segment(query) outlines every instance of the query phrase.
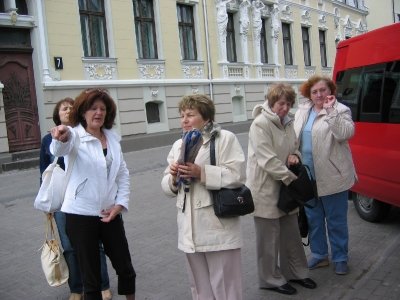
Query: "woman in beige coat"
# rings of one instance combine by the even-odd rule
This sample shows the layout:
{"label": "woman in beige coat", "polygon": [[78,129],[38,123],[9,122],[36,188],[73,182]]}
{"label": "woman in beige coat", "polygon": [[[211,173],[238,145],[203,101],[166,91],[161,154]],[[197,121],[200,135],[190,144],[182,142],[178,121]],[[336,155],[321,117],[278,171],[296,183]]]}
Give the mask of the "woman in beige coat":
{"label": "woman in beige coat", "polygon": [[299,162],[298,146],[293,126],[293,119],[289,112],[295,101],[296,94],[290,85],[281,83],[270,87],[264,104],[256,106],[253,110],[254,119],[249,132],[247,178],[246,185],[251,189],[255,205],[254,217],[256,233],[258,272],[260,288],[272,290],[284,294],[294,294],[298,291],[289,282],[294,282],[311,289],[316,287],[316,283],[308,277],[307,263],[297,223],[297,209],[286,214],[277,207],[281,183],[288,185],[297,178],[287,167]]}
{"label": "woman in beige coat", "polygon": [[309,232],[311,255],[308,265],[309,269],[313,269],[329,265],[328,254],[327,231],[329,236],[330,246],[336,274],[343,275],[348,273],[348,227],[347,223],[348,191],[356,181],[356,174],[348,141],[354,134],[354,124],[349,108],[335,99],[336,86],[330,78],[314,75],[307,80],[300,88],[301,94],[309,100],[301,104],[296,112],[294,127],[300,142],[300,148],[304,162],[310,167],[311,171],[316,179],[319,199],[313,209],[305,208],[309,225]]}
{"label": "woman in beige coat", "polygon": [[[177,140],[173,145],[167,159],[169,165],[166,169],[162,181],[162,188],[167,195],[176,197],[178,232],[178,248],[185,253],[193,300],[242,300],[241,253],[240,249],[242,245],[239,217],[227,218],[219,218],[215,215],[210,190],[217,190],[223,187],[234,188],[241,186],[244,182],[245,164],[245,157],[241,147],[235,135],[229,131],[221,130],[220,126],[214,122],[215,108],[212,100],[207,95],[190,95],[184,97],[179,104],[182,130],[186,132],[196,129],[200,130],[202,138],[201,145],[193,163],[189,162],[184,163],[180,162],[182,139]],[[215,136],[215,146],[216,166],[210,164],[210,140],[211,136]],[[180,178],[188,180],[185,184],[180,184]]]}

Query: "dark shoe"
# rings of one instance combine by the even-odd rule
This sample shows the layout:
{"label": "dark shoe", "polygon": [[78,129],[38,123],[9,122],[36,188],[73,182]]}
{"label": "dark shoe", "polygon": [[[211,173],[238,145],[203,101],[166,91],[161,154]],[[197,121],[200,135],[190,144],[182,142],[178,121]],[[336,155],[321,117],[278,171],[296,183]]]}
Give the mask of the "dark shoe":
{"label": "dark shoe", "polygon": [[265,289],[277,292],[283,294],[292,295],[297,293],[297,290],[292,286],[288,283],[287,283],[283,285],[278,287],[269,288],[265,288]]}
{"label": "dark shoe", "polygon": [[310,289],[314,289],[318,286],[317,285],[311,278],[306,278],[302,279],[297,279],[291,280],[289,281],[295,283],[299,284],[304,287]]}
{"label": "dark shoe", "polygon": [[341,261],[343,262],[336,262],[335,265],[335,273],[339,275],[344,275],[348,273],[348,266],[346,261]]}

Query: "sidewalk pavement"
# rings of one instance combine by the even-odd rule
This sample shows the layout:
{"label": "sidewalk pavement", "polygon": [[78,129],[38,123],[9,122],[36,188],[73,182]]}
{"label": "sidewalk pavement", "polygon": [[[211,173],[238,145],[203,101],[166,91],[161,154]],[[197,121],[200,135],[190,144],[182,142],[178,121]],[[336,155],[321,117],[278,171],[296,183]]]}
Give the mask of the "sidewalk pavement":
{"label": "sidewalk pavement", "polygon": [[[124,215],[125,229],[137,275],[137,300],[191,300],[183,253],[177,250],[176,210],[174,201],[163,195],[160,186],[160,181],[170,146],[125,153],[125,158],[131,173],[131,203],[130,211]],[[247,216],[242,218],[242,225],[244,245],[242,251],[243,281],[243,300],[257,300],[266,299],[273,300],[290,299],[294,300],[315,299],[344,299],[348,300],[391,299],[400,299],[400,210],[396,209],[384,223],[376,224],[365,222],[358,217],[351,202],[349,202],[349,228],[350,232],[349,259],[350,273],[344,276],[335,275],[332,264],[328,267],[310,271],[310,275],[318,284],[317,290],[309,290],[296,285],[298,295],[287,296],[264,290],[258,289],[253,217]],[[69,299],[69,290],[67,284],[57,288],[47,286],[40,264],[40,248],[44,239],[44,215],[33,209],[33,200],[38,188],[38,169],[0,173],[0,242],[0,300],[39,300]],[[113,269],[108,261],[111,289],[115,300],[125,298],[117,294],[117,278]],[[237,135],[246,150],[247,134]],[[309,247],[305,251],[309,256]]]}

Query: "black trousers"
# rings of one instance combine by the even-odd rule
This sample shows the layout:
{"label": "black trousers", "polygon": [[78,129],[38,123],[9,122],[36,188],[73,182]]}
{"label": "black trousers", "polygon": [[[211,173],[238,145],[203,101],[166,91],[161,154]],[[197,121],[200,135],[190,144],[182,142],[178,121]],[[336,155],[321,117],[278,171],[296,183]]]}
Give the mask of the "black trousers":
{"label": "black trousers", "polygon": [[99,240],[103,243],[105,253],[109,258],[118,277],[118,294],[123,295],[135,294],[135,282],[136,274],[132,264],[129,248],[125,233],[122,217],[121,215],[117,216],[114,220],[108,223],[102,222],[99,216],[87,216],[71,214],[66,214],[66,232],[76,253],[79,266],[82,276],[85,300],[102,300],[101,291],[101,272],[100,263]]}

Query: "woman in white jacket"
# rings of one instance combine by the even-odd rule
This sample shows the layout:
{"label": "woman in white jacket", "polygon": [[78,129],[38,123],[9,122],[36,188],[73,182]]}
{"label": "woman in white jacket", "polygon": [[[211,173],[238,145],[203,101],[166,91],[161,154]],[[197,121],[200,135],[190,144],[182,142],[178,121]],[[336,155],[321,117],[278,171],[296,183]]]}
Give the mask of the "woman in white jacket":
{"label": "woman in white jacket", "polygon": [[[239,217],[227,218],[218,218],[215,214],[213,208],[213,201],[209,190],[217,190],[223,187],[232,188],[241,186],[244,182],[245,157],[241,147],[235,135],[229,131],[223,130],[214,122],[215,108],[211,99],[205,95],[190,95],[184,97],[179,104],[179,110],[181,118],[181,125],[184,132],[199,128],[202,137],[200,148],[193,162],[178,163],[181,153],[182,139],[177,140],[173,145],[167,159],[169,165],[166,169],[162,181],[162,188],[167,195],[176,197],[178,232],[178,248],[185,253],[192,295],[193,299],[202,300],[242,300],[241,254],[240,250],[242,243]],[[216,166],[210,164],[210,137],[216,135],[215,144]],[[180,184],[182,179],[187,180],[186,184]]]}
{"label": "woman in white jacket", "polygon": [[297,178],[287,167],[299,162],[298,146],[293,126],[293,116],[288,112],[295,102],[296,94],[292,87],[287,84],[280,83],[270,86],[265,103],[254,107],[253,112],[254,119],[249,132],[247,175],[246,185],[251,189],[255,205],[254,219],[256,232],[257,258],[260,288],[267,289],[284,294],[294,294],[298,291],[288,282],[291,281],[311,289],[316,288],[316,283],[308,277],[307,263],[299,231],[297,220],[298,208],[286,214],[277,207],[281,183],[288,185]]}
{"label": "woman in white jacket", "polygon": [[64,156],[66,168],[68,168],[71,151],[77,147],[77,156],[73,166],[71,176],[67,185],[65,197],[61,210],[66,214],[66,232],[76,252],[79,266],[82,274],[85,300],[102,300],[101,282],[99,240],[103,243],[105,252],[111,261],[118,276],[118,293],[124,295],[130,300],[134,300],[136,275],[132,265],[128,244],[125,234],[121,212],[128,210],[130,190],[129,172],[123,157],[120,145],[120,137],[111,129],[116,115],[116,106],[113,100],[105,90],[95,89],[89,89],[82,92],[75,100],[70,116],[70,122],[73,128],[62,125],[52,128],[51,132],[53,139],[49,149],[54,156]]}

